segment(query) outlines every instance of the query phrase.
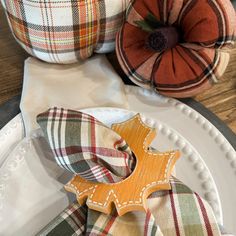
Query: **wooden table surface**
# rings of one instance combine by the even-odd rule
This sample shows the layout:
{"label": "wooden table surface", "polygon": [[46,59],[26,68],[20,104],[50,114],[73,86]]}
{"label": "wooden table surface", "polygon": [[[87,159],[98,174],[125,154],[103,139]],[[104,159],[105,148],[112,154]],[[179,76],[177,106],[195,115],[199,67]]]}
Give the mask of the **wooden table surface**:
{"label": "wooden table surface", "polygon": [[[3,11],[0,5],[0,105],[2,104],[11,98],[21,93],[23,76],[23,68],[24,60],[29,56],[25,52],[16,42],[11,34]],[[231,53],[231,60],[226,72],[225,73],[220,82],[211,89],[204,93],[194,98],[203,104],[210,110],[215,114],[222,120],[236,133],[236,46]]]}

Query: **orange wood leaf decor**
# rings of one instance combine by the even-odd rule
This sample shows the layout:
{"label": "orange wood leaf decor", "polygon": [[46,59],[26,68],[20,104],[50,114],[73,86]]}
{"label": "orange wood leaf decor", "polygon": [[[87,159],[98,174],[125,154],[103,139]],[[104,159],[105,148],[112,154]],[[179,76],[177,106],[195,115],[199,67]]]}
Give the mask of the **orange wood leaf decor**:
{"label": "orange wood leaf decor", "polygon": [[156,130],[147,126],[143,123],[139,114],[124,122],[112,125],[112,129],[118,133],[128,144],[136,157],[136,166],[131,175],[121,182],[111,184],[90,182],[77,175],[65,186],[66,190],[75,193],[78,201],[81,205],[86,203],[89,208],[98,211],[108,214],[112,211],[112,207],[116,207],[117,211],[120,216],[131,211],[145,211],[146,207],[146,198],[152,193],[158,190],[170,189],[169,179],[173,167],[179,157],[179,151],[174,151],[162,153],[149,151],[148,148],[156,135]]}

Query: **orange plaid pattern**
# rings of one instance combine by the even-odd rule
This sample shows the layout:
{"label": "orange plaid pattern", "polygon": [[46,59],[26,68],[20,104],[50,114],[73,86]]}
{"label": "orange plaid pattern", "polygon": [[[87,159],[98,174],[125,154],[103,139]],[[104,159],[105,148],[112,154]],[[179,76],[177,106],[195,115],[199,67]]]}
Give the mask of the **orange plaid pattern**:
{"label": "orange plaid pattern", "polygon": [[117,33],[124,21],[126,8],[130,0],[87,0],[81,1],[77,0],[47,1],[33,1],[31,0],[21,1],[1,0],[7,15],[11,29],[15,38],[28,53],[45,61],[55,63],[72,63],[90,57],[94,52],[101,53],[105,53],[114,50],[115,38]]}

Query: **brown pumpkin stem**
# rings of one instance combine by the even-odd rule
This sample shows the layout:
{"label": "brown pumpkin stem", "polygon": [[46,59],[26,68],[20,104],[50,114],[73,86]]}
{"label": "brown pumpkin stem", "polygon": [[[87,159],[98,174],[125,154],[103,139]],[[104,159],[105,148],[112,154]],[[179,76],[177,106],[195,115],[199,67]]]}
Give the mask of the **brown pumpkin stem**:
{"label": "brown pumpkin stem", "polygon": [[154,50],[158,52],[161,52],[168,49],[173,48],[179,41],[179,34],[177,28],[170,26],[166,27],[164,27],[157,29],[153,32],[148,35],[146,41],[146,47],[150,49]]}

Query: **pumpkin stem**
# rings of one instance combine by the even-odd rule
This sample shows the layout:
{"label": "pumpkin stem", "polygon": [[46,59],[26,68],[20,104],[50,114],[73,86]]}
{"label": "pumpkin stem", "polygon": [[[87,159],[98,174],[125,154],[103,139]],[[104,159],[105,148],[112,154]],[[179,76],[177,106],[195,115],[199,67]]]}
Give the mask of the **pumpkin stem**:
{"label": "pumpkin stem", "polygon": [[174,47],[179,41],[179,34],[177,28],[172,26],[166,26],[168,27],[163,27],[156,29],[147,36],[145,45],[148,48],[158,52],[162,52],[163,51]]}

